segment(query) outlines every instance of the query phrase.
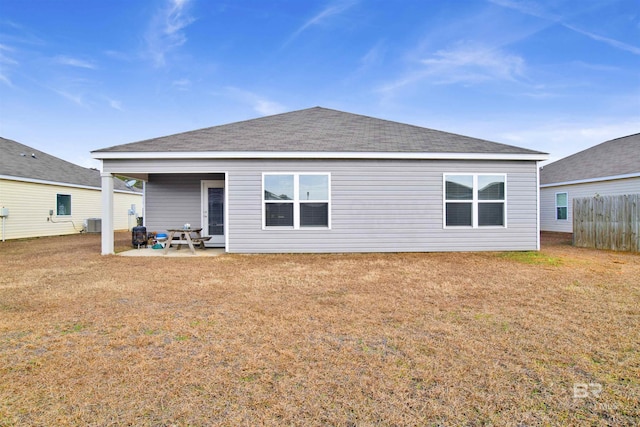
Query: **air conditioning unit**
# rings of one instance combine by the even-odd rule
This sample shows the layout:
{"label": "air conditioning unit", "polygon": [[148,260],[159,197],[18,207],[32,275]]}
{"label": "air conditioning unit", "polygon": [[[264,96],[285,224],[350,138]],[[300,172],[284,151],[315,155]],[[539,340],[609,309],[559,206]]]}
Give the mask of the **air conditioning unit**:
{"label": "air conditioning unit", "polygon": [[90,218],[86,220],[86,232],[89,233],[101,233],[101,218]]}

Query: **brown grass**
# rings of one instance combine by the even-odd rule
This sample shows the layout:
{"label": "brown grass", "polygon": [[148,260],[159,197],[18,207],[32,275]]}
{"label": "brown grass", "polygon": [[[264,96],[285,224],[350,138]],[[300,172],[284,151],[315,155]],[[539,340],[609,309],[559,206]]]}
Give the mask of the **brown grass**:
{"label": "brown grass", "polygon": [[[541,253],[362,254],[344,255],[226,255],[210,258],[134,258],[100,255],[99,235],[80,235],[0,243],[0,425],[232,425],[327,425],[346,426],[397,425],[633,425],[640,416],[640,255],[572,248],[562,237],[546,235]],[[598,396],[574,397],[574,384],[599,384],[603,390]],[[127,245],[128,234],[116,236],[120,249]]]}

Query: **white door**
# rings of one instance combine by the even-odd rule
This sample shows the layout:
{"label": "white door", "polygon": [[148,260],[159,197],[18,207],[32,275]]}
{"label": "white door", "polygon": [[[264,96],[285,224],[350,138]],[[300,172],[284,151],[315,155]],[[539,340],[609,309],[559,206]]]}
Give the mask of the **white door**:
{"label": "white door", "polygon": [[225,246],[225,206],[224,208],[225,195],[224,180],[210,180],[206,181],[202,181],[202,236],[211,236],[211,239],[206,244],[210,246]]}

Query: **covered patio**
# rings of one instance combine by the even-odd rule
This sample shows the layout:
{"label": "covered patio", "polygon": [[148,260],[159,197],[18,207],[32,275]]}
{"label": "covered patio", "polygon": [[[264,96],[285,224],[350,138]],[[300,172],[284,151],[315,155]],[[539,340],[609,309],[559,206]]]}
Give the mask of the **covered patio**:
{"label": "covered patio", "polygon": [[[115,175],[125,176],[144,182],[143,225],[148,233],[165,233],[170,235],[188,224],[190,229],[198,233],[190,236],[196,246],[200,240],[207,249],[199,252],[207,253],[209,249],[223,249],[227,246],[225,220],[227,216],[225,183],[228,175],[224,172],[197,171],[193,172],[181,170],[177,172],[155,173],[136,163],[133,170],[130,165],[112,164],[108,161],[103,161],[102,186],[102,255],[115,254],[113,238],[114,229],[112,216],[113,208],[113,183]],[[150,256],[196,256],[187,248],[177,252],[173,246],[167,253],[163,250],[144,251]],[[175,251],[177,255],[171,255]],[[178,242],[173,240],[174,245]]]}

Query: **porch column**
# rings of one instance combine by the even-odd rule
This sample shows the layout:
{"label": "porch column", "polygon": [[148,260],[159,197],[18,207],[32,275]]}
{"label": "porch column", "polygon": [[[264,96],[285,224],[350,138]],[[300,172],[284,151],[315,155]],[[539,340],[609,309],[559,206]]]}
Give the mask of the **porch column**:
{"label": "porch column", "polygon": [[101,172],[102,190],[102,208],[101,231],[101,241],[102,255],[109,255],[114,254],[114,224],[113,220],[114,204],[114,179],[113,174]]}
{"label": "porch column", "polygon": [[536,226],[536,232],[537,236],[536,245],[536,250],[540,252],[541,246],[541,228],[540,224],[541,220],[540,217],[541,213],[540,202],[540,161],[536,161],[536,219],[537,217]]}

